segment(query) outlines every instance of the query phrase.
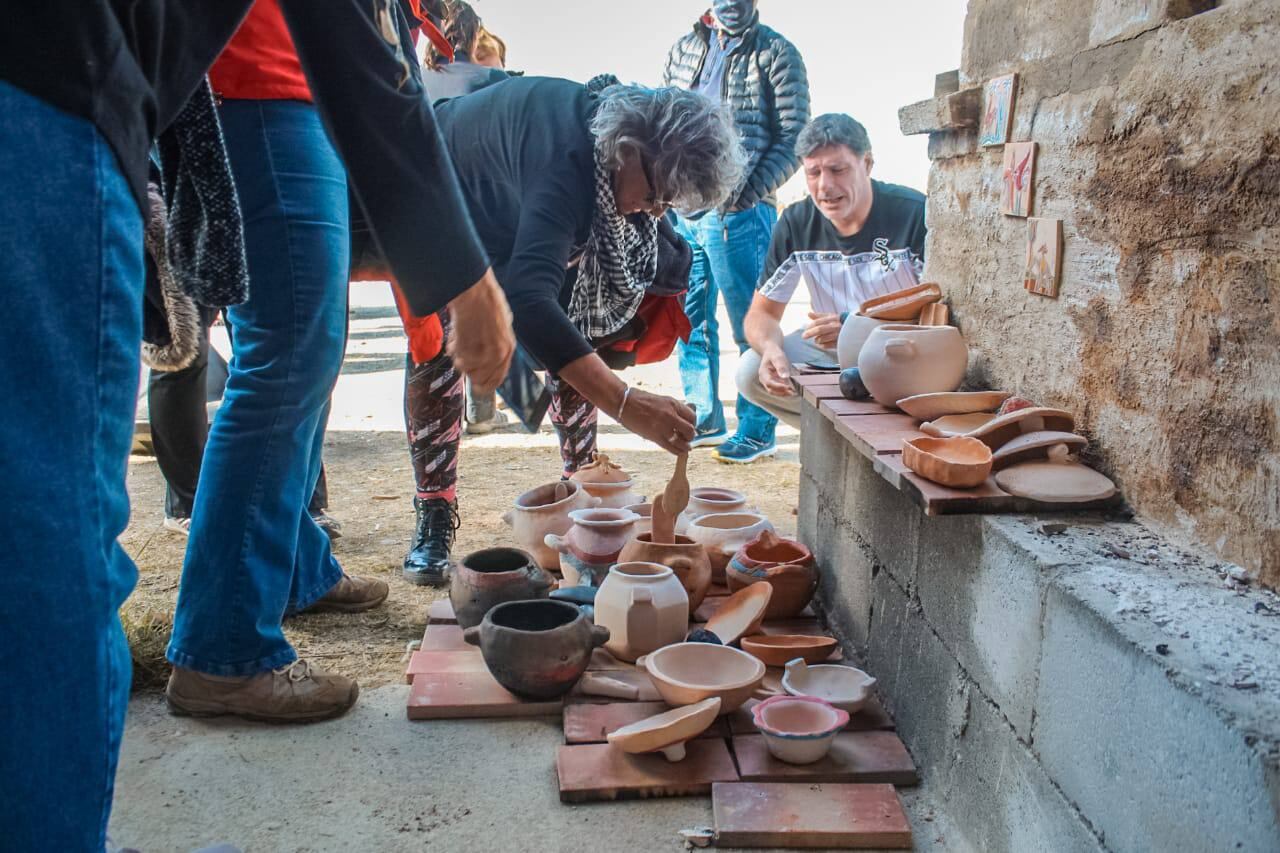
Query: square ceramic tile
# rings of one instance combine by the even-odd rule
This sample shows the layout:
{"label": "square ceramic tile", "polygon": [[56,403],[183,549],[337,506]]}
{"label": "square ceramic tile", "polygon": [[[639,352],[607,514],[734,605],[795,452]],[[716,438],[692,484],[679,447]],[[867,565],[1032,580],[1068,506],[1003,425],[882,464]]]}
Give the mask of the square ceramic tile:
{"label": "square ceramic tile", "polygon": [[1001,213],[1008,215],[1027,218],[1031,214],[1033,198],[1035,163],[1037,142],[1018,142],[1005,144],[1003,155]]}
{"label": "square ceramic tile", "polygon": [[[606,743],[608,734],[620,728],[670,710],[670,706],[662,702],[611,702],[603,703],[575,701],[565,706],[563,723],[566,743],[572,744],[589,743]],[[729,732],[725,717],[719,717],[699,738],[726,738]]]}
{"label": "square ceramic tile", "polygon": [[1027,219],[1027,250],[1024,279],[1024,288],[1033,293],[1057,299],[1061,272],[1062,244],[1062,220],[1032,217]]}
{"label": "square ceramic tile", "polygon": [[913,761],[897,734],[891,731],[870,731],[866,732],[843,732],[837,735],[828,755],[817,762],[804,765],[789,764],[774,758],[769,752],[763,734],[734,736],[732,741],[742,781],[865,783],[885,783],[901,785],[915,785],[918,779]]}
{"label": "square ceramic tile", "polygon": [[457,624],[457,620],[451,603],[448,598],[432,601],[428,608],[428,616],[429,624]]}
{"label": "square ceramic tile", "polygon": [[561,801],[578,802],[636,797],[652,797],[708,795],[714,782],[738,782],[738,775],[724,739],[707,738],[690,741],[686,746],[687,756],[679,762],[671,762],[659,754],[629,755],[606,743],[559,746],[556,761]]}
{"label": "square ceramic tile", "polygon": [[487,668],[481,655],[469,652],[453,651],[438,652],[428,651],[416,651],[411,656],[410,661],[406,668],[406,683],[412,683],[416,675],[427,674],[469,672],[487,672]]}
{"label": "square ceramic tile", "polygon": [[858,849],[911,849],[912,843],[911,828],[898,794],[891,784],[716,783],[713,787],[713,808],[717,847],[833,848]]}
{"label": "square ceramic tile", "polygon": [[983,146],[999,145],[1008,142],[1011,127],[1017,87],[1017,74],[1010,74],[988,80],[984,87],[982,102],[982,113],[979,128],[979,144]]}
{"label": "square ceramic tile", "polygon": [[425,630],[421,650],[426,651],[457,651],[479,653],[479,648],[466,643],[463,638],[463,629],[456,625],[433,625],[429,624]]}
{"label": "square ceramic tile", "polygon": [[408,702],[408,718],[412,720],[428,719],[547,716],[559,715],[562,707],[561,699],[537,702],[521,699],[500,686],[488,672],[429,673],[416,675],[411,686]]}

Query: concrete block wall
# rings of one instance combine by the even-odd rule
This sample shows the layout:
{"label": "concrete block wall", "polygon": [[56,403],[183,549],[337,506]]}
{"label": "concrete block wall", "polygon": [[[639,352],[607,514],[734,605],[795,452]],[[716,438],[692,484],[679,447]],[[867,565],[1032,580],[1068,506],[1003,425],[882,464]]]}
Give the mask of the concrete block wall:
{"label": "concrete block wall", "polygon": [[955,96],[904,111],[904,132],[932,131],[926,276],[941,283],[971,348],[970,381],[975,387],[1003,388],[1077,413],[1079,428],[1093,440],[1091,461],[1115,478],[1136,510],[1180,541],[1205,545],[1276,587],[1280,582],[1280,200],[1280,0],[969,0],[959,84],[963,93],[1004,72],[1020,74],[1011,139],[1038,142],[1032,214],[1063,220],[1064,250],[1060,299],[1044,299],[1022,289],[1027,222],[999,214],[1002,148],[978,148],[973,129],[947,129],[937,115]]}
{"label": "concrete block wall", "polygon": [[934,798],[974,848],[986,851],[1275,851],[1280,842],[1280,597],[1232,581],[1229,565],[1180,547],[1142,524],[1090,516],[1060,516],[1068,532],[1052,536],[1040,531],[1046,518],[1016,515],[928,517],[882,479],[811,406],[804,406],[799,536],[816,554],[822,573],[818,604],[834,630],[872,673]]}

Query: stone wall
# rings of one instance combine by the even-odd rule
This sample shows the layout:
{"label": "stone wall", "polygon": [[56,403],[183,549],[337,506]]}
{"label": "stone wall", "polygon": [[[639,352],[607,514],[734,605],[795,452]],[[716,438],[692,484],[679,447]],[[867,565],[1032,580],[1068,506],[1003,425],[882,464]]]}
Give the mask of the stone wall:
{"label": "stone wall", "polygon": [[1061,296],[1055,301],[1022,289],[1026,221],[1000,215],[1001,148],[979,149],[972,128],[932,133],[927,276],[941,283],[971,347],[971,383],[1015,392],[1077,412],[1078,426],[1093,442],[1091,462],[1114,477],[1137,512],[1185,541],[1196,540],[1280,586],[1280,112],[1280,0],[1080,0],[970,0],[959,84],[962,92],[1006,72],[1020,74],[1011,139],[1039,142],[1032,215],[1063,219],[1064,251]]}

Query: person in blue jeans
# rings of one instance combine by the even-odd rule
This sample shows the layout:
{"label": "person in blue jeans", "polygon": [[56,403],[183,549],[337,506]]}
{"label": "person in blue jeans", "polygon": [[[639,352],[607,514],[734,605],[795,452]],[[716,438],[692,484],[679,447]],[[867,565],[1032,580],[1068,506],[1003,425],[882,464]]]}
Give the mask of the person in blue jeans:
{"label": "person in blue jeans", "polygon": [[776,418],[740,395],[736,398],[737,430],[730,438],[719,395],[719,330],[716,318],[717,293],[722,294],[739,353],[750,349],[742,328],[777,220],[775,192],[795,173],[800,162],[794,151],[795,140],[809,119],[809,93],[805,67],[798,51],[788,40],[760,22],[755,0],[715,0],[711,9],[670,50],[664,72],[664,83],[697,91],[724,104],[734,118],[749,159],[742,184],[722,209],[680,218],[678,230],[690,244],[695,256],[684,306],[694,331],[677,350],[685,397],[697,414],[697,431],[693,446],[719,445],[713,455],[721,462],[748,463],[775,453]]}

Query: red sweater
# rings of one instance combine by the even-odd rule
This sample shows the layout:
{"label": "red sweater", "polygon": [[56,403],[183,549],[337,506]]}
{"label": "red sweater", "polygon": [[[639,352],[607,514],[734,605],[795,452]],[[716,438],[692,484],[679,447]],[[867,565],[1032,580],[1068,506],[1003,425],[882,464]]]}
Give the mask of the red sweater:
{"label": "red sweater", "polygon": [[291,37],[285,23],[278,0],[255,0],[254,4],[241,25],[209,71],[211,86],[217,96],[232,99],[267,100],[273,99],[312,101],[312,96],[304,75]]}

